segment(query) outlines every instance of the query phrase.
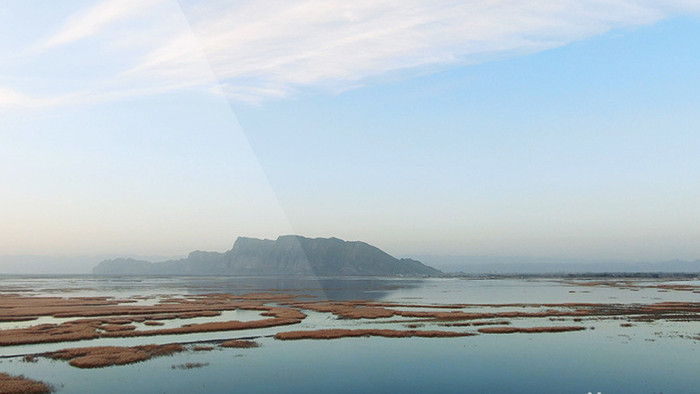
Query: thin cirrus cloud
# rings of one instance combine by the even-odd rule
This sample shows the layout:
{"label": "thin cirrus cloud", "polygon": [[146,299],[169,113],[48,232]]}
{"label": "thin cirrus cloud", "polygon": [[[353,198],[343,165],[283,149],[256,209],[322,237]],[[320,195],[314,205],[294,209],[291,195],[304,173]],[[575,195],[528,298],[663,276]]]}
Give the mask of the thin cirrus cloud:
{"label": "thin cirrus cloud", "polygon": [[[361,0],[349,2],[323,0],[210,2],[159,0],[106,0],[84,10],[80,10],[59,23],[57,31],[41,42],[32,56],[41,61],[73,48],[76,62],[109,62],[111,73],[81,78],[80,89],[59,92],[68,100],[45,100],[46,103],[106,101],[186,90],[222,93],[235,100],[254,103],[294,96],[308,88],[336,92],[360,86],[368,80],[390,73],[420,71],[477,63],[500,57],[534,53],[607,32],[613,29],[648,24],[679,14],[697,12],[700,8],[696,1],[612,0],[547,0],[524,2],[516,0],[486,1]],[[19,106],[37,101],[20,92],[0,87],[0,106]],[[76,44],[89,38],[93,44],[85,48]],[[106,59],[91,52],[104,54],[106,48],[110,55]]]}
{"label": "thin cirrus cloud", "polygon": [[64,45],[98,34],[112,24],[124,19],[137,17],[150,11],[157,5],[164,2],[166,0],[105,0],[90,8],[77,12],[65,21],[62,28],[55,34],[46,39],[36,50],[41,51],[47,50],[53,47]]}

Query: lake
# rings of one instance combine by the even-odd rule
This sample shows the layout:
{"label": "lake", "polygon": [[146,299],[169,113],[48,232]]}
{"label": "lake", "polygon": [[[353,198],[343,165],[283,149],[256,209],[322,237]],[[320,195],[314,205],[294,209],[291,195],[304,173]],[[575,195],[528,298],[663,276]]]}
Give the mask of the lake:
{"label": "lake", "polygon": [[[697,372],[700,362],[700,325],[696,319],[636,321],[624,327],[626,320],[596,316],[581,319],[516,317],[509,319],[511,326],[528,327],[546,324],[580,325],[586,329],[577,332],[482,334],[474,327],[458,327],[478,335],[453,338],[395,338],[373,337],[284,341],[273,338],[277,332],[329,328],[386,328],[406,330],[410,324],[422,330],[456,330],[439,323],[401,316],[381,319],[345,319],[331,313],[304,310],[307,316],[299,325],[246,330],[127,338],[104,338],[68,343],[7,346],[0,348],[0,371],[16,375],[21,374],[53,385],[59,393],[151,393],[234,392],[257,393],[361,392],[534,393],[697,393],[700,382]],[[84,276],[80,277],[5,277],[0,280],[2,293],[35,296],[85,297],[108,296],[123,299],[138,297],[139,304],[152,305],[168,297],[218,293],[245,294],[255,292],[281,292],[306,300],[363,300],[401,305],[398,309],[409,311],[432,305],[464,304],[461,311],[490,313],[494,311],[544,310],[535,304],[562,303],[656,304],[662,302],[698,302],[699,293],[654,287],[667,282],[640,279],[630,286],[593,286],[550,279],[440,279],[228,277],[120,278]],[[187,351],[134,364],[94,369],[78,369],[65,362],[39,357],[37,362],[24,362],[20,355],[76,347],[109,345],[126,346],[157,343],[216,341],[251,336],[262,346],[250,349],[215,348],[210,351]],[[256,319],[256,311],[229,311],[213,319],[236,320]],[[4,329],[32,326],[37,321],[0,323]],[[168,324],[195,323],[213,318],[203,317]],[[497,307],[492,304],[534,304],[527,307],[517,306]],[[699,286],[698,280],[678,283]],[[195,366],[189,369],[177,368],[188,363]]]}

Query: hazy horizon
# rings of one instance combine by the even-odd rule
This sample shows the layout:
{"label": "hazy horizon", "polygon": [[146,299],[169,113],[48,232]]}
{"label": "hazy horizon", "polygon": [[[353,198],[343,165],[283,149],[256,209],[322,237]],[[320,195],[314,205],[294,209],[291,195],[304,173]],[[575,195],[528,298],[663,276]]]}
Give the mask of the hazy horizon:
{"label": "hazy horizon", "polygon": [[9,0],[0,13],[0,256],[85,256],[112,255],[183,256],[194,250],[226,251],[238,236],[272,238],[284,233],[365,241],[393,255],[528,256],[532,258],[601,261],[700,260],[700,97],[700,41],[700,5],[692,1],[657,2],[644,0],[522,3],[508,0],[496,4],[436,2],[227,2],[87,0],[38,6]]}
{"label": "hazy horizon", "polygon": [[[523,256],[505,255],[399,254],[391,255],[397,258],[408,258],[417,260],[431,267],[436,268],[446,273],[464,272],[477,274],[482,273],[550,273],[554,267],[561,267],[562,272],[614,272],[618,271],[635,272],[693,272],[698,270],[700,259],[684,260],[680,259],[654,260],[588,259],[581,259],[562,257]],[[187,258],[187,254],[170,256],[109,253],[94,255],[0,255],[0,275],[37,275],[44,274],[53,275],[90,274],[100,261],[121,258],[130,258],[154,263]],[[207,252],[226,252],[231,248],[223,250],[203,250]]]}

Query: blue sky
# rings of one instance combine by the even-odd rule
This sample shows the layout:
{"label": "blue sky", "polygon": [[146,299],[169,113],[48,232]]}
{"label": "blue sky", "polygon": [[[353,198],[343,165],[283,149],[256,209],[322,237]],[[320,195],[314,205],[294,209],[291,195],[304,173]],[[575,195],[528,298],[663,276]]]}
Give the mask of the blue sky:
{"label": "blue sky", "polygon": [[0,13],[0,175],[1,254],[95,254],[106,253],[180,255],[195,249],[226,251],[238,235],[273,238],[288,233],[369,241],[395,255],[420,254],[510,255],[572,258],[652,260],[700,258],[700,123],[700,40],[700,6],[688,1],[417,2],[272,2],[108,1],[49,2],[40,7],[20,1],[9,2]]}

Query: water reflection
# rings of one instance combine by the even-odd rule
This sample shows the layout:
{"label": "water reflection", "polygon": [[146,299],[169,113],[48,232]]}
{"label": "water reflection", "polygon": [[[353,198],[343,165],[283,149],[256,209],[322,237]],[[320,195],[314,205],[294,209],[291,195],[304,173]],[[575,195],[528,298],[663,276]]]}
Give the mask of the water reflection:
{"label": "water reflection", "polygon": [[217,293],[244,294],[254,292],[274,292],[313,296],[320,299],[341,300],[377,300],[385,298],[393,291],[420,288],[426,280],[413,278],[407,279],[402,278],[300,277],[249,276],[227,277],[101,277],[97,276],[67,277],[46,276],[44,277],[7,277],[0,280],[0,290],[9,293],[70,296],[103,296],[126,297],[133,295],[146,296],[165,294],[196,294]]}

